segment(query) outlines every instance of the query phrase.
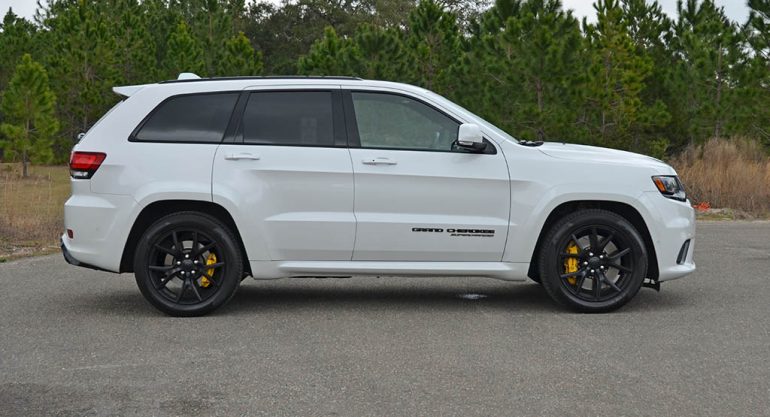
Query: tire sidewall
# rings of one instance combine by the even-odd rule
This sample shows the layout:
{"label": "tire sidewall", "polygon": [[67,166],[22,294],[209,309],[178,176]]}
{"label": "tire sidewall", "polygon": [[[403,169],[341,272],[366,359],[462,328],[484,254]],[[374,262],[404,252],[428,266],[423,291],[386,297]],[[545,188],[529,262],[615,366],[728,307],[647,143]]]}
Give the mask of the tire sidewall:
{"label": "tire sidewall", "polygon": [[[209,216],[195,213],[181,213],[167,216],[157,221],[148,228],[139,240],[134,258],[134,271],[137,284],[142,294],[153,306],[170,315],[177,316],[196,316],[208,313],[228,302],[234,295],[241,281],[242,269],[242,259],[239,247],[228,228]],[[221,282],[219,290],[209,298],[200,303],[189,305],[177,304],[163,296],[154,286],[150,273],[147,267],[152,246],[157,239],[169,233],[175,229],[197,230],[217,241],[222,253],[226,267],[224,273],[220,278]]]}
{"label": "tire sidewall", "polygon": [[[549,233],[542,247],[540,259],[539,258],[542,283],[551,297],[561,304],[578,311],[587,312],[604,312],[616,309],[624,305],[638,293],[646,276],[648,259],[645,245],[637,230],[625,219],[614,213],[601,210],[588,210],[574,213],[557,222]],[[591,225],[600,225],[612,228],[622,234],[622,239],[628,243],[634,258],[634,271],[628,278],[629,282],[622,291],[611,298],[600,302],[592,302],[577,297],[562,283],[561,272],[556,261],[560,252],[559,244],[576,230]]]}

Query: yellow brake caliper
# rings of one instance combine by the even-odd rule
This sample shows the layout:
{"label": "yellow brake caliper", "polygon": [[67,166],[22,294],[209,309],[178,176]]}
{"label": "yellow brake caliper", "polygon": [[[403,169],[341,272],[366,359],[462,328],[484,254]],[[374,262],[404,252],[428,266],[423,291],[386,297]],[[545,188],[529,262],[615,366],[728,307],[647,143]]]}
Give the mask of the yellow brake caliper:
{"label": "yellow brake caliper", "polygon": [[[571,257],[565,258],[564,265],[565,273],[572,273],[578,271],[579,262],[577,258]],[[573,254],[579,254],[579,249],[576,243],[571,241],[566,248],[566,253]],[[573,276],[566,279],[572,285],[576,285],[577,278]]]}
{"label": "yellow brake caliper", "polygon": [[[215,254],[210,252],[206,260],[206,265],[216,264],[217,258]],[[202,288],[206,288],[210,286],[211,282],[206,276],[202,276],[200,281],[200,285]],[[206,275],[213,276],[214,272],[214,268],[210,268],[205,271]]]}

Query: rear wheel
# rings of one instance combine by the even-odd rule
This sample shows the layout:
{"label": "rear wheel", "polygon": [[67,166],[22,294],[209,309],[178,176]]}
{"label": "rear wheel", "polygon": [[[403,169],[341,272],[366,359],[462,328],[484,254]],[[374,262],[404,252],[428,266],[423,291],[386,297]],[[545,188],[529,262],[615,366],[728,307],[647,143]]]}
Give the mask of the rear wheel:
{"label": "rear wheel", "polygon": [[205,314],[223,305],[233,297],[243,275],[243,263],[238,244],[231,231],[215,218],[198,212],[180,212],[163,217],[148,228],[138,243],[134,264],[135,277],[140,290],[146,299],[159,310],[174,316],[196,316]]}
{"label": "rear wheel", "polygon": [[565,217],[553,225],[542,244],[539,256],[540,277],[544,288],[555,301],[572,309],[584,312],[604,312],[616,309],[627,303],[640,289],[647,272],[647,253],[641,237],[636,229],[624,218],[612,212],[595,209],[578,211]]}

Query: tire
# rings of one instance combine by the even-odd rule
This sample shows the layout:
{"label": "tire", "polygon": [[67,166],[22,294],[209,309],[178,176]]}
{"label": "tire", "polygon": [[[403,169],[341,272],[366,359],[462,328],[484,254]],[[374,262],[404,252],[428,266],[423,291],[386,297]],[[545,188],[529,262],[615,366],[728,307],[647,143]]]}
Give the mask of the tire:
{"label": "tire", "polygon": [[620,308],[633,298],[641,287],[647,272],[648,258],[645,245],[639,233],[629,221],[615,213],[598,209],[587,209],[571,213],[555,223],[548,232],[541,246],[539,257],[539,267],[542,284],[549,296],[557,303],[579,312],[596,313],[607,312]]}
{"label": "tire", "polygon": [[243,261],[239,245],[231,230],[214,217],[198,212],[181,212],[168,215],[158,220],[149,227],[138,242],[134,259],[135,278],[141,292],[148,302],[161,311],[172,316],[199,316],[204,315],[224,305],[234,296],[243,276]]}

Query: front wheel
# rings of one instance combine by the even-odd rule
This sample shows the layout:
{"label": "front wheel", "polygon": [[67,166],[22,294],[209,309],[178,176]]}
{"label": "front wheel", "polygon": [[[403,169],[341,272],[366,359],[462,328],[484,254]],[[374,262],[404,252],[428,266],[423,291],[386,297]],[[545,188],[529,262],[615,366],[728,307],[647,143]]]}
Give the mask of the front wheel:
{"label": "front wheel", "polygon": [[606,210],[592,209],[578,211],[564,217],[551,228],[542,244],[539,256],[540,277],[544,288],[555,301],[574,310],[584,312],[606,312],[619,308],[632,299],[641,287],[647,272],[647,253],[642,238],[632,224],[622,217]]}
{"label": "front wheel", "polygon": [[134,260],[134,268],[137,284],[144,297],[155,307],[171,316],[197,316],[205,314],[223,305],[232,298],[240,283],[243,272],[243,261],[237,242],[229,228],[213,217],[197,212],[180,212],[163,217],[148,228],[138,243]]}

